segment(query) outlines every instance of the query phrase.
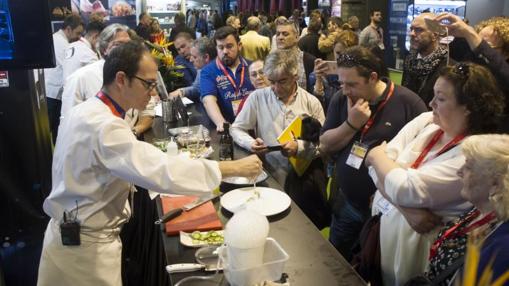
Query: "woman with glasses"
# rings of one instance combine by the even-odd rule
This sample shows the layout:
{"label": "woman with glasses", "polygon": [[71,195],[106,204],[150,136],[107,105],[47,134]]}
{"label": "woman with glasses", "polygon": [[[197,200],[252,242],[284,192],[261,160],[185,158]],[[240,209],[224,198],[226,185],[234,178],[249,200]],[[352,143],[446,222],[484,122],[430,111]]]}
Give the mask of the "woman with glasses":
{"label": "woman with glasses", "polygon": [[457,217],[473,206],[461,197],[462,182],[457,173],[465,161],[460,145],[463,139],[471,135],[493,132],[497,129],[504,107],[503,95],[497,86],[494,77],[486,68],[473,64],[462,63],[442,68],[434,87],[434,97],[430,103],[433,112],[424,113],[406,125],[393,140],[373,148],[367,155],[366,164],[370,170],[370,174],[378,189],[372,204],[373,213],[381,213],[380,226],[380,241],[382,278],[385,285],[402,285],[410,278],[425,271],[429,255],[429,250],[439,231],[438,226]]}

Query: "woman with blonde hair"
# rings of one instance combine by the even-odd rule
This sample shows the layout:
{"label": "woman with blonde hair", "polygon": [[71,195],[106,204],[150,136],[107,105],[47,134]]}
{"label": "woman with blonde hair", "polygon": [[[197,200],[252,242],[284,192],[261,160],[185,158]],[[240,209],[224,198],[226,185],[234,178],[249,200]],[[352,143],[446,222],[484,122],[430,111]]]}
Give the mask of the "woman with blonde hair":
{"label": "woman with blonde hair", "polygon": [[475,135],[465,139],[461,146],[462,152],[465,157],[465,163],[458,171],[458,175],[463,181],[462,198],[472,203],[473,207],[456,219],[449,222],[441,229],[430,249],[428,271],[422,276],[416,277],[406,283],[408,285],[449,285],[454,278],[454,274],[460,269],[464,262],[467,248],[467,237],[473,234],[484,241],[477,273],[482,273],[490,259],[494,259],[492,266],[494,280],[501,276],[509,267],[509,216],[509,135],[488,134],[490,135]]}

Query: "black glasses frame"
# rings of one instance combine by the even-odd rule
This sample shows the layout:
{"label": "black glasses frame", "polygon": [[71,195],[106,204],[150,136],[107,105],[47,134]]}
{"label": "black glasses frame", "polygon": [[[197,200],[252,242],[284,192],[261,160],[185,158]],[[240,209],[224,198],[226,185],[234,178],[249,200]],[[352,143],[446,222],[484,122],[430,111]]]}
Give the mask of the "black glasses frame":
{"label": "black glasses frame", "polygon": [[135,75],[133,77],[139,80],[143,83],[144,86],[147,91],[151,91],[155,88],[157,87],[157,81],[152,81],[146,80],[142,78]]}

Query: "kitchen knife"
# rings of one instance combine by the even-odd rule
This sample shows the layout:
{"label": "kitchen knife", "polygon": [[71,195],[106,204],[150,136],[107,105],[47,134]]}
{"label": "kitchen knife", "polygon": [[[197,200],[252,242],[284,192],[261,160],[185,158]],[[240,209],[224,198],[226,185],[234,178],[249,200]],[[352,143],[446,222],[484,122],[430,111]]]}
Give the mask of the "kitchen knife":
{"label": "kitchen knife", "polygon": [[171,274],[174,273],[190,272],[199,270],[210,271],[222,270],[222,268],[218,268],[217,266],[213,265],[206,265],[195,263],[182,263],[178,264],[171,264],[166,266],[166,271]]}
{"label": "kitchen knife", "polygon": [[160,219],[155,221],[155,224],[161,224],[165,223],[170,220],[177,217],[182,214],[183,211],[189,211],[207,202],[216,198],[217,197],[221,196],[221,194],[216,194],[218,195],[212,195],[199,198],[190,203],[187,204],[180,208],[176,208],[170,211],[163,215]]}

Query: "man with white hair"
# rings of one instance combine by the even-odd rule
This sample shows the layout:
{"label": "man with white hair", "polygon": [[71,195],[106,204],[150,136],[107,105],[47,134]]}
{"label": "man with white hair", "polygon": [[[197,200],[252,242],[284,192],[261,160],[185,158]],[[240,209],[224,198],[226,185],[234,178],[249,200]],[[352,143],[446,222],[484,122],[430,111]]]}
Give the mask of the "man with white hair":
{"label": "man with white hair", "polygon": [[[313,117],[323,124],[325,117],[320,101],[297,84],[298,78],[298,60],[282,50],[276,50],[268,55],[265,62],[264,72],[269,81],[270,86],[253,91],[247,99],[241,111],[232,125],[231,134],[235,142],[242,147],[256,153],[266,153],[268,146],[279,145],[277,138],[296,117],[306,115]],[[285,167],[276,169],[288,170],[288,161],[285,157],[295,156],[313,159],[316,154],[316,146],[310,142],[301,140],[296,140],[283,143],[281,152],[267,153],[268,162],[272,156],[274,163]],[[255,129],[256,138],[251,137],[247,131]]]}
{"label": "man with white hair", "polygon": [[[121,44],[128,42],[130,39],[128,32],[129,27],[119,24],[111,24],[104,29],[99,36],[98,43],[98,49],[102,59],[96,62],[79,69],[68,77],[64,85],[64,90],[62,96],[62,119],[73,106],[77,105],[94,96],[99,92],[103,83],[103,75],[104,57],[108,55],[110,51]],[[153,119],[155,115],[154,107],[155,103],[155,99],[151,99],[145,110],[141,111],[134,109],[127,110],[125,114],[125,118],[132,130],[134,134],[138,137],[152,126]]]}
{"label": "man with white hair", "polygon": [[259,18],[255,16],[248,17],[246,28],[249,30],[245,34],[240,36],[242,44],[242,48],[241,53],[243,57],[250,61],[264,60],[270,51],[270,40],[268,37],[258,34],[261,27],[261,22]]}

